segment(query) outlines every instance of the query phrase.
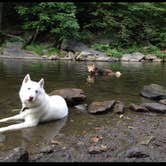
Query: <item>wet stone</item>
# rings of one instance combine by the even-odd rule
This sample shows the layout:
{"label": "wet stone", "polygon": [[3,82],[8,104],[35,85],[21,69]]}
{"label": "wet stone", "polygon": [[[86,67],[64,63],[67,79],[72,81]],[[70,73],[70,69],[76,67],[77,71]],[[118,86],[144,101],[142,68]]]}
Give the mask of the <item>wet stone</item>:
{"label": "wet stone", "polygon": [[140,112],[149,112],[149,111],[146,107],[138,105],[132,103],[132,104],[129,105],[129,109],[133,111]]}
{"label": "wet stone", "polygon": [[125,108],[124,103],[123,103],[119,101],[117,102],[116,103],[114,107],[114,112],[118,114],[123,114],[125,110]]}
{"label": "wet stone", "polygon": [[91,146],[88,148],[88,152],[91,154],[96,154],[104,152],[108,150],[107,146],[103,145],[94,145],[96,146]]}
{"label": "wet stone", "polygon": [[165,105],[166,105],[166,99],[163,99],[158,102]]}
{"label": "wet stone", "polygon": [[48,154],[53,152],[54,151],[52,146],[47,146],[43,147],[40,151],[41,153],[45,153]]}
{"label": "wet stone", "polygon": [[157,103],[144,103],[140,105],[145,107],[150,111],[158,113],[166,113],[166,105]]}
{"label": "wet stone", "polygon": [[6,138],[6,136],[1,134],[0,135],[0,143],[1,143],[5,142]]}
{"label": "wet stone", "polygon": [[72,88],[63,88],[65,89],[55,90],[50,93],[50,95],[59,95],[63,97],[66,101],[69,106],[73,106],[81,103],[85,101],[86,99],[86,95],[85,95],[83,90],[82,89]]}
{"label": "wet stone", "polygon": [[152,84],[144,86],[142,92],[141,90],[141,95],[144,97],[156,100],[166,99],[166,88],[157,84]]}
{"label": "wet stone", "polygon": [[88,112],[92,114],[104,113],[110,111],[111,111],[115,104],[115,100],[111,100],[109,101],[105,101],[101,102],[97,101],[91,103],[88,108]]}
{"label": "wet stone", "polygon": [[131,158],[145,158],[149,156],[149,154],[147,154],[147,152],[145,148],[141,147],[134,147],[132,148],[128,150],[127,149],[126,156],[126,157]]}
{"label": "wet stone", "polygon": [[16,148],[9,152],[9,153],[6,158],[5,158],[0,161],[5,162],[25,162],[29,160],[29,154],[27,150],[26,151],[25,147],[18,147]]}
{"label": "wet stone", "polygon": [[86,103],[84,104],[80,104],[73,107],[80,111],[86,111],[88,106]]}

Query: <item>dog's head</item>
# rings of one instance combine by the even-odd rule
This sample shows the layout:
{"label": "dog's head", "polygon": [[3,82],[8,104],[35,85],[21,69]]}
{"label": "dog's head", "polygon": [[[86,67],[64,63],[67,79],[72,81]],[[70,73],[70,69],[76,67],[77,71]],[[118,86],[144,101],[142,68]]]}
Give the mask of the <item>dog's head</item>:
{"label": "dog's head", "polygon": [[41,102],[42,94],[44,94],[45,93],[44,88],[44,81],[43,77],[39,82],[32,81],[29,74],[27,74],[23,80],[19,93],[20,98],[23,104],[28,107],[33,107],[40,104],[42,101]]}
{"label": "dog's head", "polygon": [[88,72],[93,73],[95,72],[96,68],[94,64],[90,65],[87,65]]}

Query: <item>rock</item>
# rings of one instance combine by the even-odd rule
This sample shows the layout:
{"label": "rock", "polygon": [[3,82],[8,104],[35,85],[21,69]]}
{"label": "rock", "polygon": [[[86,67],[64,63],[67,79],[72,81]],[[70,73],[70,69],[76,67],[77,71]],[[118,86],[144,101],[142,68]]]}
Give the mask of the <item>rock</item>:
{"label": "rock", "polygon": [[81,42],[74,40],[63,40],[61,45],[61,49],[63,50],[75,52],[80,52],[84,50],[88,49],[88,46],[87,46]]}
{"label": "rock", "polygon": [[43,147],[40,151],[42,153],[47,153],[45,154],[53,153],[53,151],[54,151],[52,146],[47,146]]}
{"label": "rock", "polygon": [[92,114],[104,113],[105,112],[110,111],[113,107],[115,103],[115,100],[109,100],[111,101],[106,101],[100,102],[96,101],[91,103],[88,108],[88,112]]}
{"label": "rock", "polygon": [[165,99],[166,99],[166,88],[162,86],[155,84],[152,84],[144,86],[142,92],[141,90],[141,95],[144,97],[156,100]]}
{"label": "rock", "polygon": [[88,152],[91,154],[96,154],[107,151],[108,149],[109,148],[105,145],[99,145],[101,146],[94,145],[96,146],[91,146],[88,148]]}
{"label": "rock", "polygon": [[128,61],[133,62],[137,62],[141,61],[144,57],[144,56],[146,56],[141,53],[137,52],[135,53],[129,54],[125,54],[122,56],[121,61]]}
{"label": "rock", "polygon": [[166,105],[166,99],[163,99],[159,101],[159,103],[164,104]]}
{"label": "rock", "polygon": [[88,106],[85,102],[85,104],[81,104],[74,106],[77,110],[84,111],[86,111]]}
{"label": "rock", "polygon": [[86,45],[83,43],[79,41],[73,40],[64,40],[61,45],[61,49],[63,50],[75,52],[81,52],[83,51],[86,55],[87,53],[94,54],[101,56],[106,56],[106,54],[102,52],[91,49]]}
{"label": "rock", "polygon": [[123,114],[125,109],[124,106],[125,105],[121,102],[120,101],[116,102],[116,103],[113,110],[114,110],[115,113],[119,114]]}
{"label": "rock", "polygon": [[0,133],[0,143],[1,143],[5,142],[6,138],[6,136]]}
{"label": "rock", "polygon": [[100,56],[101,57],[97,57],[96,60],[97,61],[102,61],[105,62],[103,61],[108,62],[116,62],[120,60],[117,58],[112,57],[108,57]]}
{"label": "rock", "polygon": [[47,55],[40,56],[44,59],[48,58],[48,55]]}
{"label": "rock", "polygon": [[140,147],[132,147],[132,148],[126,151],[126,157],[131,158],[142,158],[149,157],[149,153],[148,155],[147,152],[146,148]]}
{"label": "rock", "polygon": [[146,108],[142,106],[138,105],[132,103],[132,104],[129,105],[129,109],[133,111],[140,112],[148,112],[150,111]]}
{"label": "rock", "polygon": [[162,60],[158,58],[154,55],[150,54],[147,55],[143,58],[148,61],[159,62],[163,61]]}
{"label": "rock", "polygon": [[140,105],[145,107],[150,111],[160,113],[166,113],[166,105],[157,103],[144,103]]}
{"label": "rock", "polygon": [[81,103],[86,100],[86,97],[82,89],[72,88],[63,88],[65,89],[55,90],[50,93],[50,95],[59,95],[63,97],[66,101],[69,106],[73,106]]}
{"label": "rock", "polygon": [[107,54],[97,51],[92,50],[88,49],[90,50],[82,51],[77,55],[75,59],[78,61],[87,61],[85,60],[92,61],[114,61],[118,59],[116,58],[112,58],[105,55]]}
{"label": "rock", "polygon": [[6,158],[1,161],[5,162],[27,162],[29,159],[29,154],[27,150],[23,147],[18,147],[14,149],[10,152],[9,153]]}
{"label": "rock", "polygon": [[47,59],[52,60],[58,60],[60,58],[56,55],[52,55]]}
{"label": "rock", "polygon": [[23,43],[21,42],[7,42],[6,46],[7,47],[3,49],[3,56],[5,56],[15,58],[25,58],[25,57],[29,58],[38,59],[42,59],[42,58],[36,55],[31,53],[28,51],[22,49]]}

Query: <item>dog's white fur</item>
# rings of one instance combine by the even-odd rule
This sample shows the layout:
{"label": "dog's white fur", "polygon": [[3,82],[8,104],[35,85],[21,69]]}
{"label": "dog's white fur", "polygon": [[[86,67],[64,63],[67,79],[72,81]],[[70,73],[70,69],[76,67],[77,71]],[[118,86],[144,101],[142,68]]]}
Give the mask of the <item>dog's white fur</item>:
{"label": "dog's white fur", "polygon": [[20,89],[19,94],[22,104],[22,109],[27,108],[25,111],[22,111],[18,114],[14,116],[6,118],[0,120],[0,122],[5,122],[13,120],[24,120],[24,122],[0,128],[0,132],[3,132],[11,130],[16,130],[24,128],[36,126],[41,122],[49,121],[54,120],[61,119],[67,116],[68,114],[68,108],[66,102],[63,97],[57,95],[51,96],[50,96],[45,92],[44,87],[44,79],[42,79],[38,82],[32,81],[29,74],[27,74],[24,79],[22,83],[22,85]]}

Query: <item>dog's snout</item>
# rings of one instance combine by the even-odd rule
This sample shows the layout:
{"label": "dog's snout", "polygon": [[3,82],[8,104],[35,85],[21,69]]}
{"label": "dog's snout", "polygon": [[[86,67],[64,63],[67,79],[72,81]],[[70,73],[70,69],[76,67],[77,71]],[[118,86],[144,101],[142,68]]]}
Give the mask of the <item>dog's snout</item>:
{"label": "dog's snout", "polygon": [[31,95],[28,100],[28,101],[32,101],[33,99],[33,97]]}

